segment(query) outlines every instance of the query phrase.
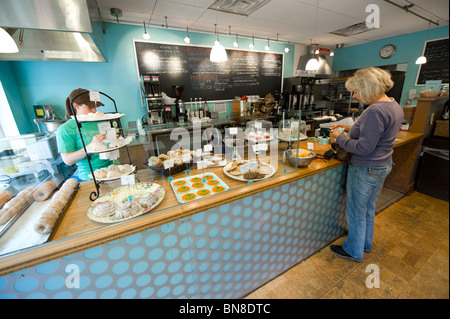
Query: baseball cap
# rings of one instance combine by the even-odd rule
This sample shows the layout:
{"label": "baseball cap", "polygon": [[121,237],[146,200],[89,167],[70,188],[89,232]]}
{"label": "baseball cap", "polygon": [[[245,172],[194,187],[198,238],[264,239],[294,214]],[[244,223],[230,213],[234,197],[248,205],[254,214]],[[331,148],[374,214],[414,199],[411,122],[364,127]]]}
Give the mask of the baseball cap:
{"label": "baseball cap", "polygon": [[[96,107],[103,106],[104,104],[98,101],[97,102],[93,101],[90,100],[90,98],[89,93],[86,93],[79,96],[78,95],[84,92],[89,92],[89,91],[85,89],[79,88],[80,89],[73,90],[70,95],[69,99],[71,103],[76,103],[80,105],[85,104],[90,107]],[[75,100],[73,99],[76,98]]]}

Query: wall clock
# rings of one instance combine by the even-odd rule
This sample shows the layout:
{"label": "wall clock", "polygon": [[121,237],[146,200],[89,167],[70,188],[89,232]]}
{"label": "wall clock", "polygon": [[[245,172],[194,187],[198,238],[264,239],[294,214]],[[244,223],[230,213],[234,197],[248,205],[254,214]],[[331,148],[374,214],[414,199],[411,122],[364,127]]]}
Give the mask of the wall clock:
{"label": "wall clock", "polygon": [[381,58],[386,59],[391,57],[395,54],[396,50],[396,46],[392,44],[387,44],[381,48],[379,53]]}

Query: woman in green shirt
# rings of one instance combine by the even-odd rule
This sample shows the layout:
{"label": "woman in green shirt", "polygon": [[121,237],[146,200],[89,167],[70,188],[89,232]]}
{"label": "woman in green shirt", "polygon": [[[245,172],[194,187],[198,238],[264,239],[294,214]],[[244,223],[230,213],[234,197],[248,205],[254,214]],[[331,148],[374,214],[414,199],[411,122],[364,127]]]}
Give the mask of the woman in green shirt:
{"label": "woman in green shirt", "polygon": [[[65,104],[66,114],[65,116],[67,121],[59,127],[56,133],[58,150],[65,164],[71,166],[77,163],[78,169],[78,178],[82,181],[90,180],[89,174],[91,174],[90,168],[77,126],[75,119],[71,118],[72,114],[70,103],[72,102],[76,116],[97,112],[97,106],[103,106],[102,103],[90,100],[89,93],[83,94],[77,97],[80,93],[89,91],[84,89],[75,89],[66,100]],[[98,122],[84,122],[81,127],[81,132],[87,148],[90,143],[96,141],[100,142],[106,139],[106,134],[99,134]],[[90,154],[92,169],[95,170],[100,168],[107,167],[112,164],[112,160],[101,160],[98,154]]]}

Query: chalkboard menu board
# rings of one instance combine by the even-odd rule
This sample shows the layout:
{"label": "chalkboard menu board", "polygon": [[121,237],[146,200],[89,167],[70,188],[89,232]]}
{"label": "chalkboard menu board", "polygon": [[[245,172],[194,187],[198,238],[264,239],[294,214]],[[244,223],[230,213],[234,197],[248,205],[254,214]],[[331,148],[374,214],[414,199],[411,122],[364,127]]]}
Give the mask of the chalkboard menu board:
{"label": "chalkboard menu board", "polygon": [[135,41],[135,50],[139,75],[146,74],[159,74],[161,91],[172,97],[176,97],[171,86],[176,85],[185,85],[183,100],[188,101],[192,98],[202,98],[202,100],[227,100],[232,99],[236,96],[251,95],[259,95],[263,97],[268,93],[273,93],[277,90],[281,91],[283,64],[283,54],[227,49],[228,62],[214,63],[209,60],[211,47],[163,44]]}
{"label": "chalkboard menu board", "polygon": [[420,65],[418,74],[416,82],[416,85],[424,85],[426,81],[431,80],[442,80],[442,84],[443,83],[449,84],[449,38],[442,39],[427,41],[425,44],[424,55],[427,59],[427,63]]}

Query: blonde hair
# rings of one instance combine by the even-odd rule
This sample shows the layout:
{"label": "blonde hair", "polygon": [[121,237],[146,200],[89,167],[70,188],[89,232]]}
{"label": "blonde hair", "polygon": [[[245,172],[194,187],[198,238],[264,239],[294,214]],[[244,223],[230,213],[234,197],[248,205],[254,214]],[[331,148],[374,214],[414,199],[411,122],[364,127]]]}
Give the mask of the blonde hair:
{"label": "blonde hair", "polygon": [[367,67],[359,70],[355,72],[353,76],[346,81],[345,85],[347,90],[351,92],[355,92],[358,96],[359,100],[363,103],[371,104],[374,102],[393,87],[394,83],[391,78],[391,74],[387,71],[376,67]]}

